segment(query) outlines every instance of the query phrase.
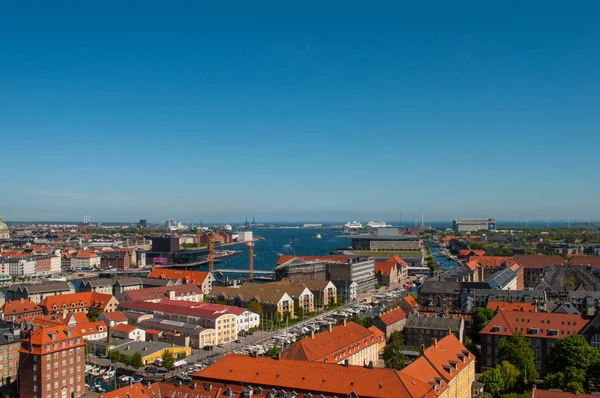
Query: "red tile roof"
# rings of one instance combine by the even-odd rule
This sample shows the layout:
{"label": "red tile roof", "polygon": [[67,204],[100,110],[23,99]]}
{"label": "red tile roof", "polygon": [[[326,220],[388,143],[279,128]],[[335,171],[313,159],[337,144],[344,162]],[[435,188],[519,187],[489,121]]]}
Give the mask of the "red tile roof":
{"label": "red tile roof", "polygon": [[112,312],[106,312],[102,314],[110,320],[110,321],[117,322],[127,322],[128,320],[126,316],[120,311],[116,311]]}
{"label": "red tile roof", "polygon": [[283,264],[295,258],[304,260],[309,261],[322,261],[337,262],[341,262],[345,263],[355,258],[354,256],[334,256],[330,255],[322,256],[307,256],[285,255],[281,255],[277,261],[277,265]]}
{"label": "red tile roof", "polygon": [[[45,355],[54,352],[53,346],[50,346],[50,350],[42,350],[42,346],[52,343],[59,343],[63,341],[67,341],[72,340],[73,344],[68,347],[78,347],[85,345],[80,331],[70,328],[66,325],[59,325],[55,323],[53,325],[47,324],[38,327],[34,330],[30,329],[23,333],[22,342],[21,353],[30,354],[32,353],[40,355]],[[60,344],[58,344],[58,348],[55,350],[60,350]],[[75,341],[79,338],[79,344]]]}
{"label": "red tile roof", "polygon": [[448,390],[448,383],[441,379],[440,375],[435,370],[427,361],[424,357],[419,357],[402,370],[402,372],[414,378],[432,385],[436,385],[436,395],[440,395]]}
{"label": "red tile roof", "polygon": [[5,304],[0,310],[6,316],[12,315],[33,313],[42,311],[42,309],[28,298],[26,299],[15,300],[7,301]]}
{"label": "red tile roof", "polygon": [[104,309],[108,303],[113,297],[113,295],[94,292],[85,292],[81,293],[75,293],[52,296],[47,297],[39,304],[44,310],[47,313],[54,311],[59,311],[63,309],[63,304],[65,310],[75,309],[76,308],[93,308]]}
{"label": "red tile roof", "polygon": [[516,311],[527,312],[535,312],[535,303],[517,302],[495,301],[489,301],[487,307],[494,310]]}
{"label": "red tile roof", "polygon": [[168,299],[170,295],[170,292],[174,292],[175,297],[184,297],[188,295],[202,295],[202,289],[194,284],[185,284],[183,285],[169,286],[149,288],[133,290],[129,290],[125,292],[131,301],[142,301],[162,299]]}
{"label": "red tile roof", "polygon": [[395,309],[379,315],[378,318],[387,326],[393,325],[394,324],[402,320],[407,318],[407,314],[400,308]]}
{"label": "red tile roof", "polygon": [[473,271],[478,268],[479,265],[480,264],[475,261],[467,261],[465,264],[465,265],[469,270]]}
{"label": "red tile roof", "polygon": [[102,397],[105,398],[149,398],[153,396],[150,393],[149,388],[145,386],[141,383],[136,383],[131,386],[126,386],[110,392],[105,392],[100,395],[97,395],[96,398]]}
{"label": "red tile roof", "polygon": [[78,312],[76,313],[72,313],[69,318],[69,322],[72,320],[70,319],[74,319],[75,323],[79,325],[83,325],[84,324],[89,323],[89,319],[88,319],[86,314],[82,312]]}
{"label": "red tile roof", "polygon": [[565,260],[561,256],[555,255],[517,255],[512,258],[516,262],[526,269],[543,268],[558,264],[564,264]]}
{"label": "red tile roof", "polygon": [[406,262],[405,260],[398,256],[392,256],[387,260],[385,261],[389,263],[402,264]]}
{"label": "red tile roof", "polygon": [[79,330],[83,336],[93,335],[91,334],[108,333],[108,327],[104,321],[95,321],[97,322],[92,322],[85,324],[79,324],[73,329]]}
{"label": "red tile roof", "polygon": [[290,391],[305,392],[312,392],[316,397],[320,392],[329,397],[334,395],[346,397],[353,393],[361,397],[404,398],[427,398],[436,396],[432,386],[406,374],[391,369],[381,368],[370,369],[360,366],[350,366],[346,367],[331,363],[312,362],[281,359],[277,360],[265,357],[254,358],[243,355],[231,354],[193,375],[194,379],[198,380],[200,384],[212,382],[226,383],[230,385],[272,386]]}
{"label": "red tile roof", "polygon": [[179,280],[183,283],[194,284],[201,285],[207,277],[209,273],[208,272],[196,271],[181,270],[162,268],[154,267],[148,276],[149,278]]}
{"label": "red tile roof", "polygon": [[139,310],[151,312],[158,311],[167,313],[192,316],[205,319],[216,319],[224,315],[229,314],[238,316],[248,309],[244,308],[215,304],[188,302],[184,301],[163,300],[158,303],[138,301],[127,301],[119,304],[119,308],[129,310]]}
{"label": "red tile roof", "polygon": [[469,352],[463,344],[452,333],[440,340],[435,344],[425,349],[423,353],[423,356],[442,378],[448,383],[459,373],[467,367],[471,362],[475,361],[475,356]]}
{"label": "red tile roof", "polygon": [[414,309],[416,308],[417,304],[417,303],[414,297],[410,295],[408,295],[403,298],[403,300],[406,302]]}
{"label": "red tile roof", "polygon": [[336,363],[341,361],[357,352],[377,343],[374,337],[373,332],[366,328],[353,322],[349,322],[345,325],[340,325],[332,328],[332,330],[317,334],[312,338],[303,339],[293,344],[281,352],[282,359],[313,361]]}
{"label": "red tile roof", "polygon": [[570,392],[556,391],[545,390],[534,388],[531,398],[597,398],[599,395],[589,394],[575,394]]}
{"label": "red tile roof", "polygon": [[376,273],[380,273],[383,275],[390,275],[392,271],[396,266],[396,262],[389,262],[385,261],[387,262],[375,262],[375,271]]}
{"label": "red tile roof", "polygon": [[600,256],[581,256],[577,255],[570,258],[568,262],[569,264],[580,265],[588,265],[595,268],[600,268]]}
{"label": "red tile roof", "polygon": [[137,329],[137,327],[133,325],[125,324],[120,324],[113,326],[111,329],[111,331],[115,331],[128,334]]}
{"label": "red tile roof", "polygon": [[475,262],[481,266],[486,267],[499,267],[505,264],[509,257],[495,256],[470,256],[468,262]]}
{"label": "red tile roof", "polygon": [[533,312],[507,311],[501,310],[485,325],[480,334],[488,334],[504,336],[510,336],[515,332],[520,332],[526,337],[531,337],[556,339],[570,335],[579,333],[589,321],[578,314],[549,313]]}

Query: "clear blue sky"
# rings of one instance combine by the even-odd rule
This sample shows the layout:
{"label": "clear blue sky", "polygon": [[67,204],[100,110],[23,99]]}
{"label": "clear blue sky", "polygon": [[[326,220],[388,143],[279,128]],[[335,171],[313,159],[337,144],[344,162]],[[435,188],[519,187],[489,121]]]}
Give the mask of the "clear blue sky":
{"label": "clear blue sky", "polygon": [[262,220],[303,220],[396,219],[401,211],[407,220],[424,212],[429,220],[494,216],[500,219],[599,218],[598,150],[600,141],[600,1],[336,2],[174,2],[122,1],[11,2],[2,5],[0,18],[0,213],[7,220],[80,220],[87,213],[95,220],[113,221],[177,219],[239,221],[246,215]]}

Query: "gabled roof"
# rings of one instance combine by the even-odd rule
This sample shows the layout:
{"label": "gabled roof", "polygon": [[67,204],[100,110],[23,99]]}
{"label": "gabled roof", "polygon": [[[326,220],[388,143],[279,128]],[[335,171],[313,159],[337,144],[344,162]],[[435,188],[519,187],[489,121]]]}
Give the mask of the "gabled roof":
{"label": "gabled roof", "polygon": [[72,313],[69,318],[69,323],[73,323],[70,321],[73,320],[75,324],[80,325],[90,323],[88,318],[86,314],[82,312],[78,312],[76,313]]}
{"label": "gabled roof", "polygon": [[104,321],[94,321],[96,322],[91,322],[84,324],[79,324],[73,329],[80,331],[83,336],[93,335],[94,334],[103,333],[108,331],[108,327]]}
{"label": "gabled roof", "polygon": [[516,262],[526,269],[544,268],[548,267],[552,265],[560,264],[564,264],[565,260],[561,256],[555,255],[517,255],[512,258]]}
{"label": "gabled roof", "polygon": [[95,292],[83,292],[81,293],[75,293],[60,295],[46,297],[39,305],[43,308],[46,313],[63,309],[64,304],[64,309],[81,308],[90,307],[103,309],[114,296]]}
{"label": "gabled roof", "polygon": [[154,267],[148,276],[150,278],[167,279],[171,279],[181,281],[188,284],[202,284],[208,276],[210,274],[208,272],[196,271],[180,270],[163,268]]}
{"label": "gabled roof", "polygon": [[407,314],[400,308],[397,308],[392,310],[385,313],[380,314],[378,317],[387,327],[407,318]]}
{"label": "gabled roof", "polygon": [[[56,323],[40,326],[23,334],[22,341],[31,343],[31,351],[27,349],[25,344],[21,347],[20,352],[27,353],[42,354],[42,345],[59,342],[71,339],[81,338],[82,336],[81,332],[75,329],[71,329],[66,325],[60,325]],[[81,346],[85,344],[81,339],[79,345],[75,343],[73,346]]]}
{"label": "gabled roof", "polygon": [[577,255],[579,256],[574,256],[570,258],[568,262],[569,264],[578,265],[588,265],[594,268],[600,268],[600,256],[581,256]]}
{"label": "gabled roof", "polygon": [[[330,363],[322,363],[281,359],[277,360],[265,357],[254,358],[243,355],[230,354],[192,376],[202,382],[217,381],[222,383],[249,386],[276,386],[287,391],[311,391],[316,398],[320,392],[329,397],[334,395],[345,397],[354,395],[361,397],[402,398],[414,398],[435,397],[432,387],[425,383],[401,372],[392,369],[380,368],[369,369],[361,366],[342,366]],[[266,388],[265,393],[270,390]]]}
{"label": "gabled roof", "polygon": [[353,322],[349,322],[345,325],[340,325],[332,328],[332,330],[317,334],[312,338],[303,339],[293,344],[281,352],[281,357],[285,359],[315,361],[324,361],[333,363],[337,363],[351,354],[349,347],[352,347],[352,352],[360,350],[377,343],[374,339],[373,332],[366,328]]}
{"label": "gabled roof", "polygon": [[156,383],[148,388],[141,383],[136,383],[130,386],[126,386],[110,392],[105,392],[96,397],[111,398],[150,398],[156,396],[151,394],[150,390],[155,389],[155,387],[153,387],[159,383]]}
{"label": "gabled roof", "polygon": [[440,375],[427,361],[424,357],[419,357],[404,368],[401,372],[419,380],[435,386],[436,394],[438,396],[445,392],[448,388],[448,383],[442,379]]}
{"label": "gabled roof", "polygon": [[473,271],[478,268],[479,265],[480,264],[475,261],[469,261],[465,263],[465,265],[469,270]]}
{"label": "gabled roof", "polygon": [[589,394],[575,394],[570,392],[556,391],[545,390],[534,388],[531,398],[597,398],[599,395]]}
{"label": "gabled roof", "polygon": [[396,268],[396,263],[394,262],[389,262],[385,261],[387,262],[375,262],[375,271],[376,273],[380,273],[383,275],[390,275],[392,271],[392,270]]}
{"label": "gabled roof", "polygon": [[137,329],[137,326],[133,325],[125,324],[118,324],[114,326],[113,326],[111,330],[111,331],[115,332],[127,333],[127,334]]}
{"label": "gabled roof", "polygon": [[138,301],[127,301],[119,304],[119,308],[129,310],[136,310],[148,313],[153,313],[157,311],[165,313],[191,316],[203,319],[217,319],[224,315],[239,315],[247,310],[244,308],[215,304],[198,303],[181,301],[162,300],[158,303]]}
{"label": "gabled roof", "polygon": [[448,383],[460,372],[468,366],[471,362],[475,361],[475,356],[469,352],[463,344],[452,334],[448,335],[424,350],[423,356],[432,367],[441,375],[444,380]]}
{"label": "gabled roof", "polygon": [[387,260],[385,261],[389,263],[402,264],[406,262],[405,260],[398,256],[392,256]]}
{"label": "gabled roof", "polygon": [[489,334],[503,336],[511,336],[514,332],[518,332],[522,334],[526,337],[531,337],[555,339],[578,333],[588,324],[589,320],[585,319],[580,315],[559,313],[524,312],[512,311],[506,311],[500,310],[486,325],[482,330],[480,334]]}
{"label": "gabled roof", "polygon": [[174,292],[176,297],[184,297],[188,295],[197,295],[202,294],[202,289],[196,285],[192,284],[183,284],[185,285],[170,286],[150,288],[131,290],[126,291],[125,294],[133,301],[141,300],[141,301],[161,299],[169,298],[170,292]]}
{"label": "gabled roof", "polygon": [[6,316],[28,313],[43,311],[41,310],[43,309],[28,298],[24,299],[7,301],[0,311]]}
{"label": "gabled roof", "polygon": [[488,268],[499,267],[505,264],[509,257],[497,256],[469,256],[469,262],[475,262],[479,265]]}
{"label": "gabled roof", "polygon": [[120,311],[115,311],[111,312],[104,312],[101,316],[105,317],[109,320],[115,322],[126,322],[128,321],[124,314]]}

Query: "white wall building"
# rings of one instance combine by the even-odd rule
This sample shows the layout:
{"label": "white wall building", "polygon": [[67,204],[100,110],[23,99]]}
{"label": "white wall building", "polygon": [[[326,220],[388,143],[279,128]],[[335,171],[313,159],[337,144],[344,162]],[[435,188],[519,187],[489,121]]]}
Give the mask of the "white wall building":
{"label": "white wall building", "polygon": [[31,276],[35,274],[36,270],[36,264],[35,260],[29,260],[21,259],[16,262],[10,262],[9,271],[11,276]]}
{"label": "white wall building", "polygon": [[251,231],[242,231],[238,233],[238,240],[239,242],[252,241],[253,237],[253,232]]}
{"label": "white wall building", "polygon": [[62,267],[62,259],[60,250],[56,250],[53,254],[51,258],[51,274],[57,274],[61,273]]}
{"label": "white wall building", "polygon": [[252,312],[248,310],[246,310],[238,316],[237,319],[238,332],[244,331],[248,331],[250,329],[254,328],[258,328],[260,324],[260,315],[256,313]]}

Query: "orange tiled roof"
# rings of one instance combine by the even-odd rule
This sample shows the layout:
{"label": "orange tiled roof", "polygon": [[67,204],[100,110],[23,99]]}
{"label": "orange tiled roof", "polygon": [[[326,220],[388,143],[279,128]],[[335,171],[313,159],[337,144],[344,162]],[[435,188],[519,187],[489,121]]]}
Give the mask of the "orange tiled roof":
{"label": "orange tiled roof", "polygon": [[505,264],[509,257],[497,256],[470,256],[468,262],[475,262],[481,266],[486,267],[499,267]]}
{"label": "orange tiled roof", "polygon": [[385,341],[385,333],[375,326],[372,326],[368,328],[374,334],[376,341]]}
{"label": "orange tiled roof", "polygon": [[130,333],[136,329],[137,329],[137,327],[133,325],[125,324],[120,324],[113,326],[111,330],[123,333]]}
{"label": "orange tiled roof", "polygon": [[465,265],[469,270],[473,271],[478,268],[479,264],[475,261],[467,261],[465,264]]}
{"label": "orange tiled roof", "polygon": [[33,302],[28,298],[20,300],[15,300],[7,301],[0,311],[6,316],[20,314],[25,314],[29,313],[42,311],[42,308]]}
{"label": "orange tiled roof", "polygon": [[88,318],[86,314],[82,312],[78,312],[76,313],[72,313],[69,318],[69,322],[74,319],[74,320],[77,325],[81,325],[85,324],[90,323]]}
{"label": "orange tiled roof", "polygon": [[417,303],[414,297],[410,295],[408,295],[404,297],[403,300],[409,304],[413,309],[416,308]]}
{"label": "orange tiled roof", "polygon": [[77,253],[76,258],[91,258],[98,257],[95,252],[91,251],[80,251],[78,252]]}
{"label": "orange tiled roof", "polygon": [[309,338],[303,339],[293,344],[281,352],[281,357],[285,359],[314,361],[325,361],[333,363],[339,362],[352,355],[356,352],[377,343],[374,338],[373,332],[366,328],[353,322],[349,322],[345,325],[335,326],[332,330],[317,334],[314,338]]}
{"label": "orange tiled roof", "polygon": [[180,270],[154,267],[148,276],[149,278],[164,279],[169,279],[176,280],[191,284],[202,284],[208,275],[208,272],[196,271]]}
{"label": "orange tiled roof", "polygon": [[514,311],[529,312],[535,312],[535,303],[516,302],[496,301],[489,301],[487,307],[488,308],[496,310]]}
{"label": "orange tiled roof", "polygon": [[389,326],[395,323],[407,318],[407,314],[400,308],[396,308],[396,309],[390,311],[379,315],[379,319],[387,326]]}
{"label": "orange tiled roof", "polygon": [[448,384],[454,377],[468,366],[471,362],[475,361],[475,357],[466,348],[452,333],[440,340],[435,344],[425,349],[423,355],[431,365],[442,377]]}
{"label": "orange tiled roof", "polygon": [[[42,346],[48,344],[72,340],[74,345],[67,345],[70,347],[76,347],[85,345],[80,331],[70,328],[66,325],[61,325],[55,324],[50,326],[43,325],[38,327],[34,330],[28,330],[23,335],[22,342],[21,353],[32,353],[40,355],[53,352],[53,347],[50,345],[50,351],[44,350],[42,353]],[[80,338],[79,345],[76,341],[76,338]],[[31,345],[31,350],[29,350],[29,345]]]}
{"label": "orange tiled roof", "polygon": [[80,293],[74,293],[47,297],[39,304],[44,310],[46,312],[58,311],[63,309],[86,308],[90,307],[103,309],[113,297],[112,295],[93,292],[84,292]]}
{"label": "orange tiled roof", "polygon": [[482,330],[480,334],[487,334],[503,336],[510,336],[515,332],[521,333],[526,337],[531,337],[556,339],[579,333],[585,326],[590,321],[577,314],[549,313],[531,312],[509,311],[500,310],[486,325]]}
{"label": "orange tiled roof", "polygon": [[375,262],[375,272],[377,273],[381,272],[382,275],[390,275],[392,271],[396,266],[396,262],[389,262],[385,261],[387,262]]}
{"label": "orange tiled roof", "polygon": [[311,392],[316,396],[320,393],[330,396],[349,396],[353,393],[361,397],[402,398],[428,398],[436,396],[432,386],[409,375],[392,369],[380,368],[369,369],[361,366],[342,366],[332,363],[328,363],[288,360],[284,359],[277,360],[265,357],[254,358],[243,355],[231,354],[193,375],[194,379],[198,380],[200,384],[210,381],[225,383],[229,385],[274,386],[290,391],[294,390],[298,392]]}
{"label": "orange tiled roof", "polygon": [[524,269],[544,268],[548,267],[552,265],[560,264],[564,264],[565,260],[561,256],[555,255],[517,255],[513,257],[513,260],[521,265]]}
{"label": "orange tiled roof", "polygon": [[398,256],[393,256],[386,260],[386,262],[396,263],[397,264],[401,264],[405,263],[405,260]]}
{"label": "orange tiled roof", "polygon": [[440,395],[448,389],[448,383],[441,379],[439,374],[435,370],[423,357],[419,357],[402,370],[402,372],[414,378],[427,383],[431,385],[435,385],[436,395]]}
{"label": "orange tiled roof", "polygon": [[127,322],[128,320],[126,316],[120,311],[115,311],[113,312],[107,312],[103,313],[103,316],[107,317],[110,321],[119,322]]}
{"label": "orange tiled roof", "polygon": [[580,265],[588,265],[594,268],[600,268],[600,256],[591,256],[579,255],[575,255],[570,258],[568,262],[569,264]]}
{"label": "orange tiled roof", "polygon": [[112,398],[149,398],[154,396],[150,394],[150,389],[152,389],[152,386],[149,388],[145,386],[141,383],[136,383],[130,386],[126,386],[110,392],[105,392],[95,397]]}
{"label": "orange tiled roof", "polygon": [[532,392],[531,398],[597,398],[599,395],[587,394],[575,394],[570,392],[556,391],[545,390],[534,388]]}

